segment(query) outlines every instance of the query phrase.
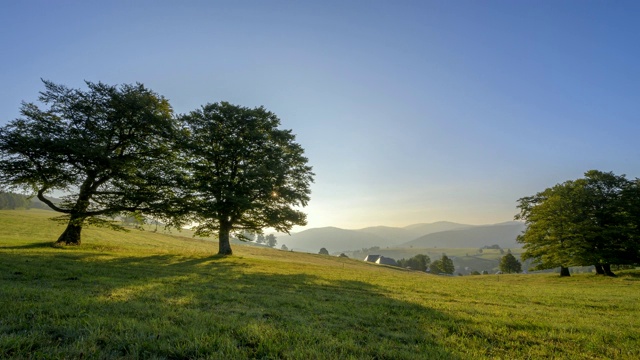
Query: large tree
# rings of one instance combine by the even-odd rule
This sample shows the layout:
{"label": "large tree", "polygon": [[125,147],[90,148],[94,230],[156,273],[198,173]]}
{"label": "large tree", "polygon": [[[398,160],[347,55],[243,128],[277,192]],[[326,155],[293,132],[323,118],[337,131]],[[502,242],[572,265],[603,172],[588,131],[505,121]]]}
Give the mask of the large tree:
{"label": "large tree", "polygon": [[188,191],[188,212],[192,221],[197,224],[195,228],[197,235],[206,235],[217,232],[219,240],[219,254],[226,255],[232,254],[229,238],[230,234],[244,230],[259,233],[265,228],[273,228],[280,232],[288,232],[293,226],[306,224],[306,215],[296,208],[306,206],[310,198],[310,185],[313,180],[313,174],[301,147],[290,130],[279,129],[280,122],[277,116],[262,107],[252,108],[238,106],[225,102],[206,105],[182,117],[186,133],[182,146],[185,158],[186,178],[184,184]]}
{"label": "large tree", "polygon": [[[54,210],[63,214],[60,219],[68,224],[56,243],[80,245],[82,227],[87,224],[106,225],[118,229],[118,225],[107,219],[120,214],[143,211],[158,215],[162,213],[172,189],[165,181],[173,163],[170,140],[176,127],[168,101],[140,84],[115,86],[86,82],[88,90],[74,89],[44,80],[45,89],[39,96],[40,105],[33,103],[22,103],[21,116],[0,129],[0,184],[29,191]],[[62,203],[54,203],[47,197],[53,193],[64,195]]]}
{"label": "large tree", "polygon": [[560,267],[562,276],[570,276],[569,266],[578,265],[573,255],[576,249],[575,244],[582,240],[582,231],[578,229],[582,217],[582,208],[577,200],[582,197],[581,188],[573,181],[568,181],[533,195],[519,199],[520,213],[515,216],[515,220],[525,220],[527,227],[523,233],[517,237],[517,241],[524,244],[525,251],[522,256],[524,260],[532,259],[537,263],[533,270]]}
{"label": "large tree", "polygon": [[640,179],[636,179],[629,182],[622,192],[621,201],[623,203],[625,220],[628,226],[627,231],[628,229],[627,235],[624,239],[625,241],[621,249],[620,264],[639,265],[640,263]]}
{"label": "large tree", "polygon": [[631,207],[637,205],[632,201],[626,202],[624,197],[626,190],[633,184],[623,175],[616,175],[611,172],[604,172],[592,170],[585,173],[585,178],[579,180],[583,185],[586,193],[584,205],[586,222],[588,226],[580,256],[584,264],[591,264],[595,265],[597,272],[612,276],[611,264],[628,264],[628,251],[633,239],[630,226],[633,219],[630,215]]}
{"label": "large tree", "polygon": [[638,216],[640,212],[640,193],[635,182],[628,181],[624,175],[619,176],[611,173],[592,170],[585,173],[585,177],[556,185],[533,196],[521,198],[519,202],[520,214],[516,215],[516,219],[526,220],[527,230],[517,238],[525,247],[524,259],[533,259],[537,264],[536,268],[541,269],[561,266],[561,275],[569,276],[568,266],[578,266],[595,265],[598,274],[614,275],[611,271],[611,264],[636,264],[640,259],[637,232]]}

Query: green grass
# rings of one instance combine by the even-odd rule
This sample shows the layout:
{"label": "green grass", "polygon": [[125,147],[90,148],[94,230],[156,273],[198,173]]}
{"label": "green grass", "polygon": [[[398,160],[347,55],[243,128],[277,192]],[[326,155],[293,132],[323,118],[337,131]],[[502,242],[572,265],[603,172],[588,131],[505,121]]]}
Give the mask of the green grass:
{"label": "green grass", "polygon": [[640,272],[626,272],[616,279],[583,274],[564,279],[552,274],[442,277],[365,263],[357,260],[236,245],[232,257],[216,257],[217,243],[149,232],[118,233],[99,229],[86,229],[81,247],[54,248],[50,246],[63,229],[46,218],[51,212],[31,211],[0,211],[0,358],[93,359],[129,358],[134,359],[458,359],[640,359]]}

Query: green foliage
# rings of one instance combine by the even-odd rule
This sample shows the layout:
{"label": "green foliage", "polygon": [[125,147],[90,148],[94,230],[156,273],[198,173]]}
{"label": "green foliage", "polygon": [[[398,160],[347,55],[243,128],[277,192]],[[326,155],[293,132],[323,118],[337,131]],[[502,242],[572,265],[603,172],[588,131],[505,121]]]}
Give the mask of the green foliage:
{"label": "green foliage", "polygon": [[196,233],[203,236],[218,231],[220,242],[219,254],[232,254],[228,241],[229,233],[245,230],[259,232],[268,227],[287,233],[293,225],[306,225],[306,215],[294,207],[307,206],[313,174],[301,147],[296,141],[291,131],[278,129],[280,122],[276,115],[261,107],[252,109],[223,102],[208,105],[181,117],[185,128],[185,136],[181,144],[185,159],[186,177],[183,183],[187,193],[184,209],[189,219],[197,224]]}
{"label": "green foliage", "polygon": [[329,255],[329,253],[327,249],[323,247],[323,249],[322,247],[319,251],[319,254],[324,255]]}
{"label": "green foliage", "polygon": [[[44,80],[45,90],[40,93],[39,101],[44,105],[44,109],[33,103],[22,103],[21,117],[0,128],[0,185],[29,191],[54,210],[64,214],[68,220],[68,226],[59,239],[61,243],[80,244],[80,231],[89,219],[103,216],[112,217],[124,212],[143,211],[159,214],[165,214],[172,188],[166,185],[166,175],[171,170],[172,158],[171,141],[174,125],[171,108],[167,100],[147,89],[142,84],[115,86],[86,82],[88,90],[71,89]],[[56,190],[68,193],[60,204],[52,202],[45,195]]]}
{"label": "green foliage", "polygon": [[429,256],[422,254],[418,254],[413,257],[408,259],[401,259],[397,261],[399,267],[408,268],[415,270],[422,271],[426,271],[431,263]]}
{"label": "green foliage", "polygon": [[455,267],[452,260],[444,253],[441,258],[432,262],[430,266],[430,272],[434,274],[447,274],[452,275],[455,271]]}
{"label": "green foliage", "polygon": [[272,248],[276,246],[277,244],[277,239],[275,235],[274,234],[270,234],[265,237],[265,244],[270,247]]}
{"label": "green foliage", "polygon": [[518,241],[524,244],[523,259],[533,259],[537,264],[536,269],[544,269],[561,267],[594,265],[605,268],[605,272],[612,273],[608,270],[611,264],[636,264],[640,262],[640,245],[638,233],[640,222],[640,193],[638,181],[628,181],[626,177],[593,170],[586,172],[584,178],[564,182],[531,196],[518,199],[520,212],[515,218],[525,220],[528,226],[526,231],[518,237]]}
{"label": "green foliage", "polygon": [[501,258],[500,265],[500,270],[504,273],[518,273],[522,272],[522,265],[510,252]]}

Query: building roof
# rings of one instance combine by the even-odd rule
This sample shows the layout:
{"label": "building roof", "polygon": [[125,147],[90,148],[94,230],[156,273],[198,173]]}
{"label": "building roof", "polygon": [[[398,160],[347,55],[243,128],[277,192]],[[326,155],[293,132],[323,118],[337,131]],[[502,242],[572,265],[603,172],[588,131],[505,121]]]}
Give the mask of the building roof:
{"label": "building roof", "polygon": [[367,255],[364,260],[364,261],[371,262],[375,262],[382,256],[380,255]]}

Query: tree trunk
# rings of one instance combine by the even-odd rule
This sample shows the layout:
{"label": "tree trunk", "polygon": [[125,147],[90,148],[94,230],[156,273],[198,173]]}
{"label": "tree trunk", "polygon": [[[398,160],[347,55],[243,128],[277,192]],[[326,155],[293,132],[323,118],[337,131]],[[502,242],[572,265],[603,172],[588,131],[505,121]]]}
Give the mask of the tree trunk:
{"label": "tree trunk", "polygon": [[560,271],[560,276],[563,277],[569,277],[570,275],[569,268],[567,267],[561,266]]}
{"label": "tree trunk", "polygon": [[81,245],[81,240],[82,220],[71,214],[71,218],[64,232],[60,236],[56,242],[56,244],[73,245]]}
{"label": "tree trunk", "polygon": [[615,277],[616,275],[611,270],[611,265],[609,264],[605,264],[603,265],[602,265],[604,272],[606,276]]}
{"label": "tree trunk", "polygon": [[221,223],[219,231],[219,250],[218,255],[232,255],[232,250],[230,244],[230,233],[231,227],[229,224],[225,224]]}
{"label": "tree trunk", "polygon": [[87,217],[86,212],[89,207],[91,196],[90,191],[91,185],[96,178],[89,176],[82,184],[76,203],[70,216],[69,222],[66,229],[60,236],[56,242],[56,244],[74,245],[78,246],[81,245],[81,232],[84,221]]}
{"label": "tree trunk", "polygon": [[598,264],[595,265],[596,274],[599,275],[604,275],[605,273],[603,268],[602,265]]}

